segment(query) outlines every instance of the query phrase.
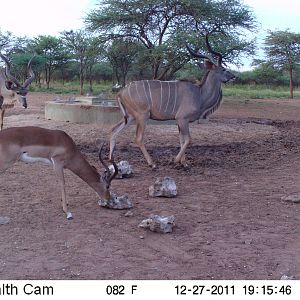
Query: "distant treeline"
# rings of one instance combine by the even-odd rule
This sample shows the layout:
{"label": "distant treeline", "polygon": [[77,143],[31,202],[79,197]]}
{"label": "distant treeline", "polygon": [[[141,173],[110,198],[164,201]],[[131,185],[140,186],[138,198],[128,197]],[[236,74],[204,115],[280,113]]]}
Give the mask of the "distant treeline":
{"label": "distant treeline", "polygon": [[[33,65],[36,75],[36,84],[41,87],[44,85],[49,89],[53,80],[64,82],[79,81],[79,91],[82,95],[86,89],[93,91],[93,82],[108,81],[123,86],[131,80],[149,79],[170,80],[178,78],[202,77],[201,61],[194,60],[186,49],[186,42],[195,50],[214,59],[214,53],[207,48],[206,36],[213,50],[223,54],[223,61],[229,64],[239,65],[245,56],[250,57],[256,53],[256,39],[251,39],[249,33],[254,32],[258,27],[252,10],[240,0],[178,1],[144,0],[139,1],[133,0],[120,1],[112,0],[99,1],[95,9],[85,16],[85,28],[81,29],[61,32],[59,36],[42,35],[31,39],[26,37],[15,37],[12,33],[0,31],[0,51],[8,57],[11,62],[16,77],[25,77],[27,64],[32,55],[36,54]],[[261,84],[290,85],[290,97],[293,97],[294,84],[299,85],[300,41],[300,34],[287,31],[269,31],[264,43],[265,60],[253,60],[253,71],[238,73],[237,82],[245,84]]]}

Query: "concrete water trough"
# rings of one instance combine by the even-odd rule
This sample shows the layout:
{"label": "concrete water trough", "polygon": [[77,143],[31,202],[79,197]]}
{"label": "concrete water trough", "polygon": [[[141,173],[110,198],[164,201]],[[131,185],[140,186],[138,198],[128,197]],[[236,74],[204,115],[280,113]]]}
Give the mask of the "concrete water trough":
{"label": "concrete water trough", "polygon": [[64,121],[74,123],[99,123],[109,125],[115,124],[122,119],[122,115],[115,99],[104,99],[100,97],[92,97],[81,97],[73,99],[66,100],[56,99],[52,101],[46,103],[45,108],[45,118],[49,120]]}
{"label": "concrete water trough", "polygon": [[[84,97],[80,97],[67,100],[56,99],[52,101],[46,102],[45,107],[45,118],[49,120],[70,122],[73,123],[99,123],[105,125],[114,125],[120,121],[123,117],[115,99],[107,99],[102,96],[97,97],[89,96]],[[166,124],[175,124],[175,121],[171,120],[165,121],[148,120],[148,124],[157,124],[161,125]]]}

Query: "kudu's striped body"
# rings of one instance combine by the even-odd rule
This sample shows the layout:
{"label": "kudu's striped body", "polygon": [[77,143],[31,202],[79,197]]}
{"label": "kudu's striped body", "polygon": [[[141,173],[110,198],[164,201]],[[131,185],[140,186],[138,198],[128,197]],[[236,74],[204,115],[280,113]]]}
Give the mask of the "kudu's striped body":
{"label": "kudu's striped body", "polygon": [[[133,82],[127,85],[123,90],[118,93],[118,103],[125,118],[112,129],[110,141],[110,155],[111,157],[115,146],[116,136],[131,123],[135,120],[137,126],[136,133],[136,143],[140,148],[150,166],[155,167],[149,154],[144,145],[143,140],[145,124],[148,119],[161,120],[176,120],[179,130],[180,142],[181,148],[175,159],[175,163],[180,162],[185,165],[185,150],[190,142],[189,123],[201,118],[205,118],[219,107],[222,97],[221,84],[234,78],[233,74],[226,70],[221,65],[221,54],[217,53],[220,56],[218,65],[214,64],[211,60],[205,62],[205,66],[208,72],[204,81],[200,86],[187,81],[169,81],[145,80]],[[207,56],[199,55],[188,48],[191,54],[198,57],[209,59]],[[207,39],[208,48],[211,49],[208,43]]]}
{"label": "kudu's striped body", "polygon": [[31,67],[32,61],[34,57],[32,57],[28,64],[27,69],[28,75],[29,73],[29,78],[22,84],[13,76],[11,75],[10,70],[11,66],[10,63],[6,57],[0,53],[0,56],[5,63],[6,67],[5,71],[0,69],[0,131],[3,127],[3,122],[5,110],[9,108],[13,108],[17,99],[21,103],[24,108],[27,108],[26,96],[28,92],[29,85],[31,84],[35,77],[34,73]]}

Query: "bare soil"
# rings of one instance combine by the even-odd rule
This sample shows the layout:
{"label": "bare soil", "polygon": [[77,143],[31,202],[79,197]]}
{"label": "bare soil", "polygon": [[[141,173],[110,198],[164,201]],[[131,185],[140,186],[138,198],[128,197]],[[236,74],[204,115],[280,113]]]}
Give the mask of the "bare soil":
{"label": "bare soil", "polygon": [[[187,152],[189,168],[184,169],[173,164],[172,160],[179,150],[179,139],[176,125],[147,125],[145,140],[147,148],[157,164],[157,171],[148,168],[140,151],[134,143],[135,127],[131,126],[117,141],[116,160],[128,160],[136,172],[133,178],[113,181],[112,191],[119,195],[128,194],[133,203],[132,216],[125,217],[127,211],[106,209],[98,206],[96,194],[86,184],[68,170],[66,172],[67,192],[74,219],[68,222],[61,208],[59,183],[52,169],[39,163],[33,164],[17,163],[0,177],[0,216],[10,218],[10,223],[0,226],[0,279],[208,279],[280,279],[283,274],[300,278],[300,204],[283,201],[281,197],[300,192],[300,100],[255,100],[247,101],[226,99],[208,123],[190,125],[193,142]],[[90,163],[98,167],[96,140],[108,141],[110,128],[94,124],[74,124],[44,120],[44,103],[55,98],[54,94],[31,93],[28,98],[29,109],[25,110],[19,107],[6,111],[5,127],[32,125],[65,130],[73,138]],[[176,226],[171,234],[159,234],[138,227],[139,223],[152,214],[175,216]],[[158,177],[171,176],[176,180],[179,194],[176,198],[149,198],[148,189]]]}

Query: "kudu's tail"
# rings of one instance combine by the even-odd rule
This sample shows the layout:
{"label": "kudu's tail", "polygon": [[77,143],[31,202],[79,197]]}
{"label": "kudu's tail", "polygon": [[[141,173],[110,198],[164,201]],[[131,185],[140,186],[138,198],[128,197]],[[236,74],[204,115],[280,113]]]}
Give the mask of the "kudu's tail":
{"label": "kudu's tail", "polygon": [[121,99],[118,95],[117,100],[117,101],[123,115],[125,124],[129,123],[128,122],[128,115],[126,111],[126,109],[122,103],[121,100]]}

